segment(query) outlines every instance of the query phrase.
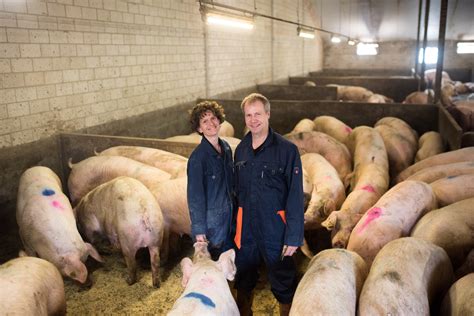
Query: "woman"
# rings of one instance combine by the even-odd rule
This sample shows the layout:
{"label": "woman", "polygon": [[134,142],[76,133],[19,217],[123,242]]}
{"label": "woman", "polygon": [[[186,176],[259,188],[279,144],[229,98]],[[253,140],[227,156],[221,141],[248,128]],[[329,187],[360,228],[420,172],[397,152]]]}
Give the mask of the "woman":
{"label": "woman", "polygon": [[223,108],[215,101],[203,101],[196,105],[190,112],[190,122],[193,130],[203,136],[201,142],[192,153],[188,161],[187,170],[188,179],[187,196],[191,220],[191,233],[195,241],[207,241],[209,250],[213,259],[217,259],[222,252],[232,247],[230,232],[233,205],[232,201],[233,165],[231,148],[227,142],[219,138],[220,125],[224,120],[225,116]]}

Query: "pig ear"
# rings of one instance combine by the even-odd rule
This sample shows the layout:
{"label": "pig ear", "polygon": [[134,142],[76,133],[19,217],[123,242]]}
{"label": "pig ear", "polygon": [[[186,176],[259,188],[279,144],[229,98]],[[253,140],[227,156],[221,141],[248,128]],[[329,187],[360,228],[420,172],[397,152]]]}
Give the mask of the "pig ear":
{"label": "pig ear", "polygon": [[88,273],[86,266],[79,260],[71,260],[70,258],[66,257],[60,257],[61,272],[65,275],[83,284],[86,282]]}
{"label": "pig ear", "polygon": [[104,262],[103,260],[95,248],[89,243],[85,243],[86,246],[88,251],[89,255],[97,261],[102,263]]}
{"label": "pig ear", "polygon": [[324,222],[320,223],[323,227],[327,227],[325,228],[330,231],[334,229],[336,227],[337,221],[337,211],[333,211]]}
{"label": "pig ear", "polygon": [[185,287],[186,287],[187,284],[192,273],[193,265],[191,259],[186,257],[187,258],[183,258],[180,263],[183,276],[182,279],[182,286]]}
{"label": "pig ear", "polygon": [[235,258],[235,253],[234,249],[231,249],[221,254],[218,260],[218,265],[223,272],[225,277],[230,281],[233,281],[236,273]]}

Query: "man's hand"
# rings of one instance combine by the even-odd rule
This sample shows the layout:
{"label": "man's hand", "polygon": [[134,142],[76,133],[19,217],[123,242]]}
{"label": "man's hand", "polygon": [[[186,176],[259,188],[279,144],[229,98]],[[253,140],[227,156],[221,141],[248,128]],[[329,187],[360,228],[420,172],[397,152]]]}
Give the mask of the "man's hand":
{"label": "man's hand", "polygon": [[195,238],[197,242],[207,242],[207,239],[205,234],[198,234],[200,235],[196,235]]}
{"label": "man's hand", "polygon": [[297,246],[292,246],[284,245],[283,248],[281,258],[283,261],[283,257],[286,256],[292,256],[296,251],[299,247]]}

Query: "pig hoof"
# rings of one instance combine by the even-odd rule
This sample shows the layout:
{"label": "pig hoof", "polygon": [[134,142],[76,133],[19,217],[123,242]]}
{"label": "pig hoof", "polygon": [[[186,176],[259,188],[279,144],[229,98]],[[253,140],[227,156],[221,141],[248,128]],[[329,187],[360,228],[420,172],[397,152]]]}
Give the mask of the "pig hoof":
{"label": "pig hoof", "polygon": [[136,283],[136,279],[137,278],[133,277],[128,276],[126,279],[126,281],[128,284],[129,285],[134,285],[132,284]]}
{"label": "pig hoof", "polygon": [[160,280],[159,279],[157,280],[153,280],[153,286],[157,288],[160,288],[161,284]]}

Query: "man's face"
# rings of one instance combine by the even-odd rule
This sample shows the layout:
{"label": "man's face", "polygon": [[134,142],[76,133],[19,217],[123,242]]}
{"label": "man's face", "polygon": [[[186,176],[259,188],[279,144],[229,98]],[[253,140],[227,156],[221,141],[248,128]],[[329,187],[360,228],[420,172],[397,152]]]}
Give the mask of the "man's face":
{"label": "man's face", "polygon": [[270,113],[265,111],[264,105],[260,100],[256,100],[251,103],[247,103],[244,107],[244,114],[246,126],[247,126],[253,135],[258,135],[269,130],[269,123]]}
{"label": "man's face", "polygon": [[203,136],[210,137],[217,136],[220,129],[220,122],[218,118],[214,115],[212,111],[206,111],[201,117],[199,121],[199,126],[197,130],[201,133],[205,135]]}

